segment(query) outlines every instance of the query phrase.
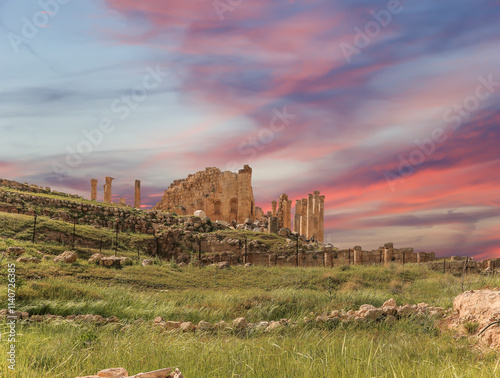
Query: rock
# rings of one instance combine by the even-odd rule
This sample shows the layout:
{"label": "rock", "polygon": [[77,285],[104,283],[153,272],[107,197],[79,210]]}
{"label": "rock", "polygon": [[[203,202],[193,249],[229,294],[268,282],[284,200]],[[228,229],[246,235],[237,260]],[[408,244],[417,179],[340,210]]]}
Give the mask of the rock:
{"label": "rock", "polygon": [[270,323],[265,330],[267,332],[275,330],[281,327],[283,325],[280,322],[276,321],[271,321]]}
{"label": "rock", "polygon": [[403,305],[405,306],[398,307],[398,314],[401,316],[409,316],[416,315],[417,311],[417,309],[409,305]]}
{"label": "rock", "polygon": [[[496,321],[500,320],[500,291],[496,290],[477,290],[473,291],[468,291],[461,294],[456,297],[453,303],[453,308],[456,313],[460,323],[472,322],[476,322],[480,325],[479,329],[483,329],[490,324]],[[496,326],[492,326],[485,331],[481,336],[481,340],[493,348],[500,349],[500,327]]]}
{"label": "rock", "polygon": [[370,309],[365,312],[363,317],[367,320],[375,321],[376,320],[381,317],[384,313],[382,309],[374,308],[376,309]]}
{"label": "rock", "polygon": [[40,315],[32,315],[29,320],[33,322],[41,322],[43,321],[43,317]]}
{"label": "rock", "polygon": [[390,306],[391,307],[397,307],[397,305],[396,301],[392,298],[388,300],[383,303],[382,307]]}
{"label": "rock", "polygon": [[136,320],[135,320],[133,324],[134,325],[140,325],[144,323],[144,319],[140,318]]}
{"label": "rock", "polygon": [[202,218],[206,217],[206,213],[202,210],[198,210],[194,212],[194,216]]}
{"label": "rock", "polygon": [[142,262],[142,266],[147,266],[152,265],[154,264],[154,260],[152,259],[144,259]]}
{"label": "rock", "polygon": [[178,368],[176,368],[174,372],[167,377],[168,378],[184,378],[184,377]]}
{"label": "rock", "polygon": [[107,323],[118,323],[119,321],[119,319],[115,316],[110,316],[112,317],[108,317],[106,320]]}
{"label": "rock", "polygon": [[385,322],[388,324],[392,324],[396,322],[397,320],[397,318],[396,317],[392,315],[389,315],[385,318]]}
{"label": "rock", "polygon": [[252,225],[253,223],[251,219],[250,218],[246,218],[244,222],[245,225]]}
{"label": "rock", "polygon": [[254,266],[250,263],[247,263],[243,266],[246,268],[247,268]]}
{"label": "rock", "polygon": [[108,267],[117,267],[121,266],[121,261],[122,261],[120,257],[110,256],[108,257],[102,257],[99,262],[100,267],[101,266]]}
{"label": "rock", "polygon": [[220,321],[214,325],[215,329],[220,330],[232,329],[231,328],[231,327],[228,323],[224,321]]}
{"label": "rock", "polygon": [[213,329],[213,325],[211,323],[204,321],[200,321],[198,324],[197,328],[203,331],[208,331]]}
{"label": "rock", "polygon": [[74,262],[77,260],[77,256],[76,252],[70,251],[66,251],[64,252],[58,256],[57,256],[52,260],[55,262],[73,263]]}
{"label": "rock", "polygon": [[196,327],[195,326],[192,322],[182,322],[180,325],[180,329],[184,332],[194,331]]}
{"label": "rock", "polygon": [[217,263],[217,268],[220,269],[229,269],[230,267],[230,263],[226,261],[222,262]]}
{"label": "rock", "polygon": [[91,263],[99,264],[100,260],[106,256],[100,253],[95,253],[89,258],[88,262]]}
{"label": "rock", "polygon": [[162,317],[159,316],[154,319],[154,323],[157,324],[165,321],[164,320]]}
{"label": "rock", "polygon": [[25,257],[21,257],[16,260],[17,262],[30,263],[39,263],[42,261],[35,257],[31,257],[23,256]]}
{"label": "rock", "polygon": [[170,330],[179,329],[181,326],[181,322],[170,321],[166,321],[164,325],[164,327],[166,330]]}
{"label": "rock", "polygon": [[278,235],[282,236],[287,238],[290,237],[291,233],[291,230],[287,228],[283,228],[279,230]]}
{"label": "rock", "polygon": [[244,317],[240,317],[233,320],[233,327],[236,329],[244,329],[246,326],[247,325],[246,320]]}
{"label": "rock", "polygon": [[18,256],[24,253],[25,253],[25,248],[21,247],[8,247],[6,250],[6,254],[10,256]]}
{"label": "rock", "polygon": [[128,373],[126,369],[122,368],[110,368],[108,369],[102,370],[97,373],[97,376],[102,377],[111,378],[115,378],[128,377]]}
{"label": "rock", "polygon": [[[164,368],[166,369],[162,369],[145,373],[140,373],[131,377],[132,378],[168,378],[173,376],[171,375],[175,373],[169,374],[171,373],[173,369],[171,368]],[[178,369],[175,370],[178,371]],[[178,377],[180,376],[175,376]]]}
{"label": "rock", "polygon": [[384,314],[390,316],[388,315],[393,316],[397,315],[397,307],[395,306],[384,306],[381,308]]}
{"label": "rock", "polygon": [[260,321],[255,325],[254,329],[258,331],[263,330],[264,330],[269,326],[270,322],[266,321]]}

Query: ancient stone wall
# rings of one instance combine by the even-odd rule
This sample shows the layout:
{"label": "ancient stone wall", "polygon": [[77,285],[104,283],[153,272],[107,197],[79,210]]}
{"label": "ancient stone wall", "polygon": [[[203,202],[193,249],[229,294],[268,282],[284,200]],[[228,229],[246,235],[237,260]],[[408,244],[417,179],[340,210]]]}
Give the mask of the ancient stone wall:
{"label": "ancient stone wall", "polygon": [[81,199],[81,196],[69,194],[51,190],[51,188],[47,187],[43,188],[33,184],[24,183],[20,183],[15,181],[4,179],[0,179],[0,186],[14,189],[19,190],[25,192],[37,193],[48,194],[52,194],[65,197],[72,198]]}
{"label": "ancient stone wall", "polygon": [[203,210],[210,219],[230,222],[234,220],[243,224],[246,218],[255,219],[255,205],[251,181],[252,169],[246,164],[243,169],[236,173],[228,171],[221,172],[218,168],[212,167],[189,176],[185,179],[174,181],[166,191],[160,202],[155,205],[154,209],[163,211],[174,212],[179,215],[191,215],[197,210]]}

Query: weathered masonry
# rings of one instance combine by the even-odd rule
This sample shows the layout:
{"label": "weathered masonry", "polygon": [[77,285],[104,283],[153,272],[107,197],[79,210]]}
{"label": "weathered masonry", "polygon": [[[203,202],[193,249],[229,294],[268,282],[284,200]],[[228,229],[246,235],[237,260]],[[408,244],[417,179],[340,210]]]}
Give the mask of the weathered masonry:
{"label": "weathered masonry", "polygon": [[160,202],[155,205],[154,209],[174,213],[180,215],[191,215],[197,210],[203,210],[210,219],[230,222],[234,220],[239,223],[244,223],[247,218],[255,219],[255,204],[251,182],[252,169],[246,164],[244,168],[235,173],[228,171],[223,172],[217,168],[210,167],[191,175],[184,179],[174,181],[165,192]]}

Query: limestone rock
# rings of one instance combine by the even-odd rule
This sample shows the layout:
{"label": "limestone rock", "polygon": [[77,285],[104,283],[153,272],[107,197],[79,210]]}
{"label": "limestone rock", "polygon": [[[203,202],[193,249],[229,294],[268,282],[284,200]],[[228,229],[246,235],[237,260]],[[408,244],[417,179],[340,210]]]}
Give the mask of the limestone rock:
{"label": "limestone rock", "polygon": [[195,326],[192,322],[182,322],[180,325],[180,329],[185,332],[194,331],[196,327]]}
{"label": "limestone rock", "polygon": [[172,376],[170,373],[171,373],[173,369],[171,368],[164,368],[166,369],[162,369],[145,373],[140,373],[131,377],[132,378],[168,378]]}
{"label": "limestone rock", "polygon": [[217,263],[217,268],[220,269],[229,269],[230,267],[230,263],[225,261],[226,262],[221,262]]}
{"label": "limestone rock", "polygon": [[73,263],[74,262],[77,260],[77,256],[76,252],[70,251],[66,251],[64,252],[58,256],[57,256],[52,260],[55,262]]}
{"label": "limestone rock", "polygon": [[168,378],[184,378],[184,377],[178,368],[176,368],[174,372],[167,377]]}
{"label": "limestone rock", "polygon": [[102,257],[99,262],[100,265],[106,267],[110,267],[114,266],[116,267],[121,266],[121,261],[123,260],[119,257],[111,256],[107,257]]}
{"label": "limestone rock", "polygon": [[396,301],[392,298],[384,302],[382,307],[390,306],[391,307],[396,307],[397,305]]}
{"label": "limestone rock", "polygon": [[23,257],[21,257],[16,260],[17,262],[30,263],[39,263],[42,261],[35,257],[31,257],[25,256]]}
{"label": "limestone rock", "polygon": [[95,253],[90,257],[88,261],[89,263],[93,263],[97,264],[99,263],[101,259],[105,257],[106,256],[100,253]]}
{"label": "limestone rock", "polygon": [[142,262],[142,266],[147,266],[152,265],[154,264],[154,260],[152,259],[144,259]]}
{"label": "limestone rock", "polygon": [[197,328],[203,331],[208,331],[213,329],[213,325],[211,323],[204,321],[200,321],[198,324]]}
{"label": "limestone rock", "polygon": [[170,321],[166,321],[164,325],[165,329],[168,330],[179,329],[181,326],[181,322]]}
{"label": "limestone rock", "polygon": [[97,376],[102,377],[111,378],[115,378],[128,377],[128,373],[126,369],[122,368],[110,368],[108,369],[102,370],[97,373]]}
{"label": "limestone rock", "polygon": [[25,248],[21,247],[8,247],[6,251],[7,255],[12,256],[18,256],[24,253],[25,253]]}
{"label": "limestone rock", "polygon": [[244,317],[240,317],[233,320],[233,325],[235,329],[242,329],[246,327],[247,323],[246,324],[246,320]]}

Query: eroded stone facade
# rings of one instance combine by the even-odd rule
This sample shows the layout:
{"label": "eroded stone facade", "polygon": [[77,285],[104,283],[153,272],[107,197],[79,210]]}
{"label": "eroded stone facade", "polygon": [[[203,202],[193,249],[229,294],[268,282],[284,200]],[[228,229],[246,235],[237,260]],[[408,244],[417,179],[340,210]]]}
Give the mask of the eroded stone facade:
{"label": "eroded stone facade", "polygon": [[191,175],[184,179],[174,181],[166,191],[160,202],[155,205],[154,209],[174,213],[180,215],[191,215],[197,210],[203,210],[210,219],[230,222],[234,220],[243,224],[247,218],[255,219],[255,205],[251,181],[252,169],[246,164],[238,173],[227,171],[223,172],[217,168],[210,167]]}

